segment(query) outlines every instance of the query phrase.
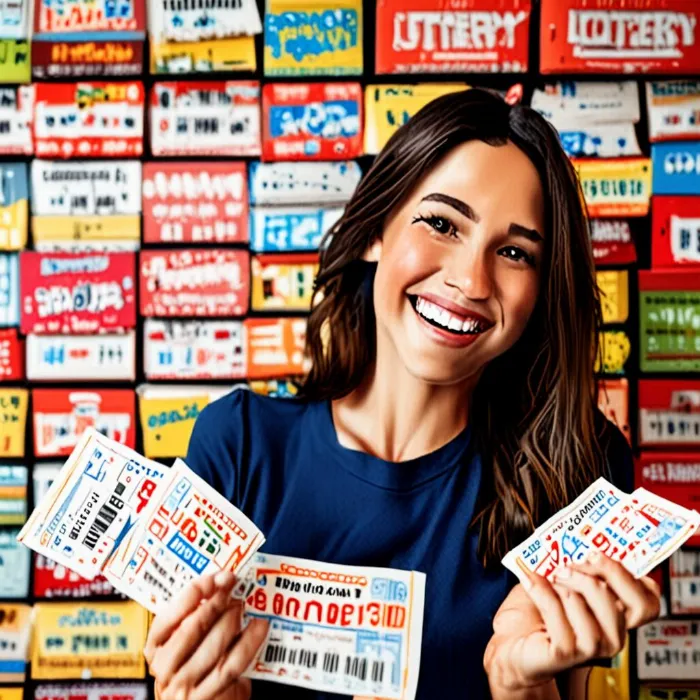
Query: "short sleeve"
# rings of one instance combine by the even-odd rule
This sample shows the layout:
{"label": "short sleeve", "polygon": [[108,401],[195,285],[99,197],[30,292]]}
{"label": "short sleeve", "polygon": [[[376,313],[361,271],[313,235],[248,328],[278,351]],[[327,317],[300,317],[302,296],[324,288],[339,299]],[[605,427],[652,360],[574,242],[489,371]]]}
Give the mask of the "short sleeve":
{"label": "short sleeve", "polygon": [[235,390],[209,404],[202,410],[197,418],[191,435],[185,460],[187,466],[235,505],[235,499],[243,435],[242,422],[242,415],[245,390]]}

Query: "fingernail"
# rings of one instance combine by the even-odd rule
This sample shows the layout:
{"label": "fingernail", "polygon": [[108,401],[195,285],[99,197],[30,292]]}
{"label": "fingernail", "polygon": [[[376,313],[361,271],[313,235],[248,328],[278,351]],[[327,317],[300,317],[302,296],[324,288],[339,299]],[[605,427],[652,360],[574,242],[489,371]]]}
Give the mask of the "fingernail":
{"label": "fingernail", "polygon": [[219,587],[223,588],[232,585],[235,579],[235,575],[229,571],[221,571],[215,575],[214,579],[214,583]]}

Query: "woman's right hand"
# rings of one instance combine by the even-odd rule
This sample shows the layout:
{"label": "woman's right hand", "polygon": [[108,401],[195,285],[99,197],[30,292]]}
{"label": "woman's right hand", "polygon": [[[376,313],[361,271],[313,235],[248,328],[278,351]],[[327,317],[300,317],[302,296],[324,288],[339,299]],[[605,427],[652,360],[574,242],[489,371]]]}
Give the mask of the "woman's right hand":
{"label": "woman's right hand", "polygon": [[153,622],[144,649],[144,655],[154,678],[158,700],[249,700],[251,692],[250,680],[240,678],[265,640],[269,622],[254,618],[241,633],[244,601],[233,599],[230,595],[237,578],[230,572],[220,572],[194,580]]}

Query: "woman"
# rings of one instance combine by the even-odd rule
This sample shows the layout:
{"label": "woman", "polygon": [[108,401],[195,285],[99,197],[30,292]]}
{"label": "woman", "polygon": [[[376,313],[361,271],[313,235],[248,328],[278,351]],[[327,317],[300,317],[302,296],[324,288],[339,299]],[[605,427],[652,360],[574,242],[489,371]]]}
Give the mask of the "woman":
{"label": "woman", "polygon": [[[552,584],[535,575],[520,585],[500,563],[502,556],[603,473],[627,490],[632,458],[623,436],[597,411],[593,369],[600,310],[588,230],[577,179],[553,129],[530,108],[509,105],[488,91],[474,89],[444,96],[427,105],[391,138],[353,195],[324,252],[317,282],[321,297],[309,319],[306,345],[313,363],[297,400],[280,400],[238,390],[207,407],[195,423],[187,464],[253,519],[268,538],[263,551],[329,562],[419,570],[428,575],[418,698],[541,698],[559,698],[558,685],[580,688],[586,663],[618,652],[628,630],[658,615],[658,592],[650,580],[635,580],[618,564],[606,559],[571,568]],[[194,583],[180,602],[155,622],[145,651],[161,698],[249,698],[250,686],[239,678],[265,637],[266,625],[256,620],[240,634],[240,607],[228,599],[231,575]],[[252,698],[328,698],[323,694],[270,683],[255,683]]]}

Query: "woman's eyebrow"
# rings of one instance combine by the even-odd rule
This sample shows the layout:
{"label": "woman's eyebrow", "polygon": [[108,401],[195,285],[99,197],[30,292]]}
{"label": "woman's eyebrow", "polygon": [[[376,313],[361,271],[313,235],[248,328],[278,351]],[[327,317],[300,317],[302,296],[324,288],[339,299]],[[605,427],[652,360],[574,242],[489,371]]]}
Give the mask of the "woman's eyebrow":
{"label": "woman's eyebrow", "polygon": [[537,230],[528,228],[516,223],[510,223],[508,234],[511,235],[523,237],[535,243],[544,242],[544,237]]}
{"label": "woman's eyebrow", "polygon": [[467,218],[477,223],[480,221],[480,218],[468,204],[458,199],[448,195],[440,193],[431,193],[423,198],[421,201],[434,201],[443,203],[453,208]]}

